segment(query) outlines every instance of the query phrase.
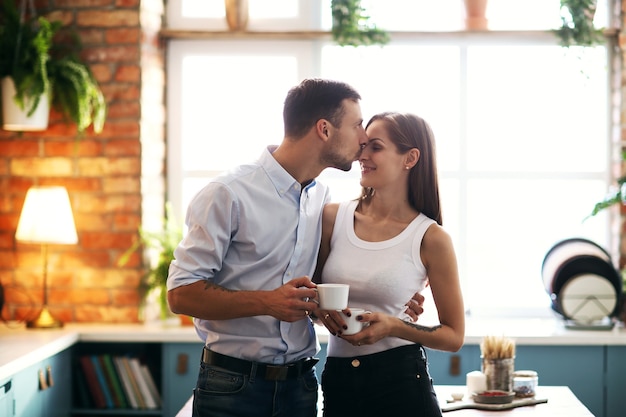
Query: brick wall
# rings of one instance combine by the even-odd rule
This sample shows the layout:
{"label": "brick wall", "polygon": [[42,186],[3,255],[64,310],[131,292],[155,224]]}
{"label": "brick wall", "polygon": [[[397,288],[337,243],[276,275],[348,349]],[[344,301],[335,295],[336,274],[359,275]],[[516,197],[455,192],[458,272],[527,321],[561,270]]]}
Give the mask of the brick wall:
{"label": "brick wall", "polygon": [[136,322],[140,320],[142,260],[136,253],[124,267],[117,266],[118,258],[138,237],[137,230],[143,219],[156,225],[163,215],[164,183],[163,179],[164,159],[163,58],[158,36],[163,13],[163,0],[36,0],[37,12],[74,29],[80,34],[83,45],[81,56],[90,66],[104,93],[108,107],[108,114],[103,132],[97,135],[90,131],[77,140],[75,125],[65,125],[58,114],[51,114],[49,129],[41,132],[17,133],[0,130],[0,281],[5,288],[7,303],[1,314],[4,319],[21,320],[32,318],[42,306],[42,260],[39,246],[17,243],[14,236],[26,192],[31,185],[64,185],[68,190],[74,213],[79,240],[77,245],[57,245],[49,247],[48,306],[53,315],[65,322]]}

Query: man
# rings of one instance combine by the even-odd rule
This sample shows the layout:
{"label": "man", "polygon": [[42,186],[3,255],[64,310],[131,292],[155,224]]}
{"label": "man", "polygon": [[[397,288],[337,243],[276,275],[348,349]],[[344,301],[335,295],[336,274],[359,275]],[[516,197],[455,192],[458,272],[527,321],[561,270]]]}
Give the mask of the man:
{"label": "man", "polygon": [[314,272],[321,234],[321,212],[329,197],[328,189],[314,180],[324,168],[331,167],[348,171],[359,156],[361,145],[367,142],[357,91],[345,83],[319,79],[307,79],[289,91],[284,104],[284,137],[279,147],[269,146],[255,163],[240,166],[218,177],[198,193],[190,203],[186,218],[188,233],[175,251],[168,279],[168,300],[172,312],[193,316],[197,333],[205,342],[199,376],[194,395],[193,417],[258,416],[313,417],[317,414],[317,379],[313,368],[319,345],[308,313],[317,308],[315,286],[309,278]]}

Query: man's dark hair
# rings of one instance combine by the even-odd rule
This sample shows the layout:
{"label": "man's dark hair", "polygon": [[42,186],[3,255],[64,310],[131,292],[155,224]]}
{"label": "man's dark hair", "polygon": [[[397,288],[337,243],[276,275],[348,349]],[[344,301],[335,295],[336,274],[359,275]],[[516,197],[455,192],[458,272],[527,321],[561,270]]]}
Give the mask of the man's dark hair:
{"label": "man's dark hair", "polygon": [[298,85],[290,89],[284,103],[283,114],[285,137],[299,138],[305,135],[316,122],[321,119],[325,119],[339,129],[344,112],[342,103],[346,98],[358,102],[361,98],[360,94],[352,87],[344,82],[321,79],[305,79]]}

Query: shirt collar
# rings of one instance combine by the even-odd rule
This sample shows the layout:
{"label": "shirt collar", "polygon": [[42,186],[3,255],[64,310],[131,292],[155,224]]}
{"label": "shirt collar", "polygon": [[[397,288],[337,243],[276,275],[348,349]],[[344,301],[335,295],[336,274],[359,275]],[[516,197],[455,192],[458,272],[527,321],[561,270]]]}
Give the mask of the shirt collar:
{"label": "shirt collar", "polygon": [[278,145],[269,145],[263,152],[259,161],[262,167],[263,167],[278,193],[282,196],[291,190],[294,190],[300,193],[301,185],[280,165],[272,155],[273,152],[277,149]]}

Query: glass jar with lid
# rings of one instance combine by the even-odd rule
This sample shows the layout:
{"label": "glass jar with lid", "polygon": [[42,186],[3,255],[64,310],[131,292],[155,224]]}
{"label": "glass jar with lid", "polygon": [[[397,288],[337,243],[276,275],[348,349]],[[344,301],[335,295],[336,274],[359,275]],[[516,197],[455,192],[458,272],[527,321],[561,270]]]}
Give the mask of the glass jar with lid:
{"label": "glass jar with lid", "polygon": [[528,370],[520,370],[513,373],[513,379],[512,383],[513,389],[517,398],[527,398],[534,397],[535,395],[536,388],[538,384],[538,375],[536,371]]}

